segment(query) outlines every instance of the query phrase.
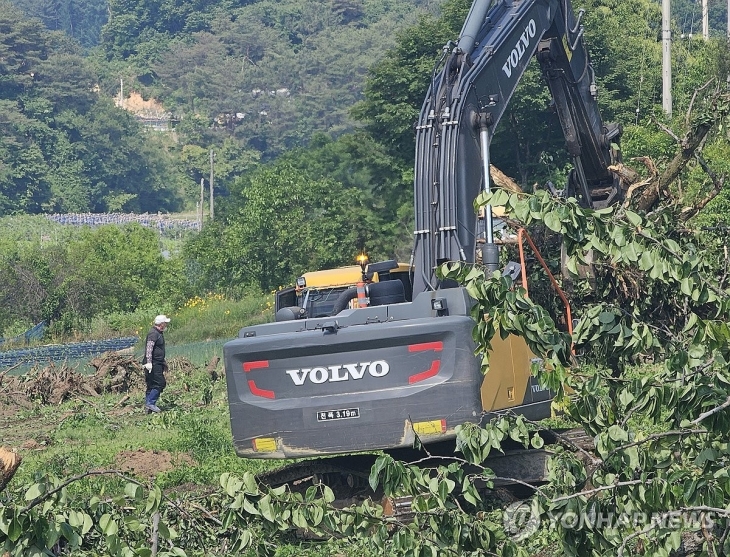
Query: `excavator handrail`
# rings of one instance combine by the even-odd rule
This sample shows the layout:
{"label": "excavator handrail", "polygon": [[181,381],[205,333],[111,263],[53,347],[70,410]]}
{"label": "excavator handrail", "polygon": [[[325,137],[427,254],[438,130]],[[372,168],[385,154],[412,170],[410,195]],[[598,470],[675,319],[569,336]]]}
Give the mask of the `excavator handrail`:
{"label": "excavator handrail", "polygon": [[520,263],[523,270],[522,274],[522,285],[525,290],[527,296],[529,297],[529,290],[527,282],[527,276],[523,269],[526,269],[523,242],[526,239],[538,261],[547,274],[554,289],[565,305],[565,309],[568,332],[572,337],[573,332],[572,321],[572,315],[569,302],[557,281],[545,262],[538,249],[535,245],[529,234],[525,228],[519,228],[517,236],[517,241],[520,258]]}

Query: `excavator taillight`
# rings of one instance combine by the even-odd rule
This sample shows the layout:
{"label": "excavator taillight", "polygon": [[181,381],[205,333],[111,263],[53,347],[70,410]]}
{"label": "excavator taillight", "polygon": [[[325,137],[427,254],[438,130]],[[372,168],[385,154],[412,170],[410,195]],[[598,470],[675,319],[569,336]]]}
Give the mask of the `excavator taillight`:
{"label": "excavator taillight", "polygon": [[269,363],[266,359],[261,361],[243,362],[242,367],[244,372],[248,373],[250,371],[254,369],[265,368],[269,367]]}
{"label": "excavator taillight", "polygon": [[[419,373],[411,375],[408,380],[409,384],[413,384],[427,379],[436,375],[440,368],[440,360],[433,360],[429,369]],[[409,345],[408,348],[409,352],[415,352],[430,351],[441,352],[443,349],[443,342],[441,341],[422,343]]]}
{"label": "excavator taillight", "polygon": [[[274,391],[263,389],[257,387],[254,380],[249,379],[247,382],[251,393],[255,396],[258,396],[263,398],[274,399],[275,395]],[[261,361],[242,362],[243,371],[247,373],[254,369],[268,368],[269,363],[266,359]]]}
{"label": "excavator taillight", "polygon": [[409,384],[413,384],[427,379],[434,376],[438,373],[440,366],[440,360],[434,360],[431,365],[430,368],[422,372],[409,376]]}
{"label": "excavator taillight", "polygon": [[409,352],[417,352],[431,350],[439,352],[443,350],[443,341],[437,341],[435,342],[422,343],[416,344],[412,344],[408,346]]}

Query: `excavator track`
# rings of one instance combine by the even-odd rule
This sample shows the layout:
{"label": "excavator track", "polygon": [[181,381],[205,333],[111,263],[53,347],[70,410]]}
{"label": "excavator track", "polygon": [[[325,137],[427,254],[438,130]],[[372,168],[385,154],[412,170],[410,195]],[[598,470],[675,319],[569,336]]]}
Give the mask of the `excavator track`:
{"label": "excavator track", "polygon": [[[273,488],[286,484],[291,491],[304,493],[309,487],[322,484],[331,488],[335,496],[334,507],[341,508],[370,499],[383,505],[385,514],[406,521],[413,515],[410,504],[411,497],[385,497],[381,489],[373,492],[369,484],[370,471],[379,455],[373,453],[335,456],[292,463],[281,468],[262,473],[257,476],[258,482]],[[520,445],[506,443],[502,452],[495,452],[482,464],[494,472],[496,478],[489,489],[484,483],[476,486],[487,495],[506,502],[511,502],[529,497],[534,492],[526,484],[539,485],[547,481],[547,462],[552,452],[546,449],[526,449]],[[429,458],[424,460],[425,451],[413,449],[399,449],[385,452],[396,459],[406,462],[419,462],[428,467],[448,464],[454,453],[454,443],[453,441],[427,445]],[[576,452],[590,453],[593,449],[593,440],[582,428],[557,431],[546,430],[539,432],[547,444],[560,444]],[[483,470],[478,467],[467,467],[467,473],[478,473]]]}
{"label": "excavator track", "polygon": [[354,454],[307,460],[290,464],[280,468],[262,473],[257,476],[258,482],[273,488],[287,484],[291,491],[304,493],[310,486],[324,484],[331,488],[335,496],[334,506],[340,508],[375,495],[370,488],[368,481],[370,471],[378,456],[374,454]]}

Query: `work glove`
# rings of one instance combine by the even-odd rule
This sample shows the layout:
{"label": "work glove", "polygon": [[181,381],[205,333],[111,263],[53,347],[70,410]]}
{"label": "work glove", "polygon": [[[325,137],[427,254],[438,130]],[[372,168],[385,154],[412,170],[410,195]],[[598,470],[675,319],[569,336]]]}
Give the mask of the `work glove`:
{"label": "work glove", "polygon": [[148,371],[146,372],[151,372],[152,370],[152,363],[147,363],[142,366]]}

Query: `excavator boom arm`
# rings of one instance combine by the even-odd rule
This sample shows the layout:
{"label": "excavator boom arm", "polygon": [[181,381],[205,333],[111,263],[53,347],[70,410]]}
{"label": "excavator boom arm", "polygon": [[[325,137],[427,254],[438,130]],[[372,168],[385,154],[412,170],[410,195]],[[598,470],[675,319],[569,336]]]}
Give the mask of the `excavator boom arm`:
{"label": "excavator boom arm", "polygon": [[416,130],[414,263],[416,271],[413,288],[414,293],[438,288],[434,272],[436,266],[446,260],[481,261],[478,238],[489,234],[474,212],[473,201],[482,189],[488,189],[488,160],[488,145],[531,58],[536,55],[552,95],[574,169],[568,181],[568,192],[589,207],[604,207],[616,201],[621,193],[617,178],[607,169],[619,156],[615,147],[621,132],[620,125],[603,123],[597,105],[593,71],[585,45],[580,18],[574,16],[570,0],[475,0],[457,43],[453,46],[440,72],[433,81],[422,108]]}

